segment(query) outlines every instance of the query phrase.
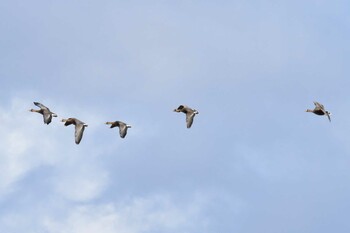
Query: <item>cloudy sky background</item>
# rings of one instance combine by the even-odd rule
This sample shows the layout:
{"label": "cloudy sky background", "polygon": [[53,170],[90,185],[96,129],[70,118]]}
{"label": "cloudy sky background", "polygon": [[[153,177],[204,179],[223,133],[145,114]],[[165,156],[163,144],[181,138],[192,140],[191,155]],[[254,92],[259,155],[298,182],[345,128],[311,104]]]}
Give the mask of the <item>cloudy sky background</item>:
{"label": "cloudy sky background", "polygon": [[[164,1],[34,1],[0,1],[0,68],[1,86],[0,99],[0,232],[15,233],[204,233],[232,232],[307,233],[349,232],[350,196],[349,95],[350,77],[350,16],[348,12],[350,5],[347,1],[198,1],[194,0]],[[89,125],[79,146],[74,144],[74,127],[64,127],[60,118],[76,117]],[[41,102],[59,115],[49,126],[44,125],[39,114],[28,112],[34,100]],[[185,115],[172,112],[181,103],[199,110],[191,130],[185,128]],[[125,139],[119,138],[118,131],[109,129],[103,122],[121,120],[133,125]],[[333,114],[331,124],[327,118],[304,112],[308,108],[313,108],[313,100],[321,102]]]}

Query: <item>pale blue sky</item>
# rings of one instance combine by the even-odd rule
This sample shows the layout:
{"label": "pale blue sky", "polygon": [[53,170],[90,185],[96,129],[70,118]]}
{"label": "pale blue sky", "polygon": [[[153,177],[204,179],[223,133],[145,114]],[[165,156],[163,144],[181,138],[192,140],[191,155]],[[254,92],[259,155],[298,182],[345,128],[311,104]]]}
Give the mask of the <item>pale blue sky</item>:
{"label": "pale blue sky", "polygon": [[[350,173],[349,121],[350,28],[349,3],[345,1],[176,1],[5,1],[0,1],[0,75],[1,79],[0,128],[0,232],[13,233],[216,233],[282,233],[349,233]],[[60,118],[75,117],[89,124],[80,145],[74,145],[74,127],[64,127]],[[28,112],[34,100],[41,102],[59,115],[49,126],[44,125],[40,115]],[[191,129],[186,129],[185,115],[171,111],[182,103],[199,110]],[[121,120],[133,125],[125,139],[120,138],[117,130],[108,128],[103,122]],[[331,124],[327,118],[304,112],[316,100],[320,102],[333,114]]]}

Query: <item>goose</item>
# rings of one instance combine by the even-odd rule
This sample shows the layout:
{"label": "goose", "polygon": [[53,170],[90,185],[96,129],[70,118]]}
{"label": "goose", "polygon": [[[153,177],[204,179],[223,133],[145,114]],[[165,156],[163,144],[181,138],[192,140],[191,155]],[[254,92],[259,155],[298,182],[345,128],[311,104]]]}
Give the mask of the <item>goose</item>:
{"label": "goose", "polygon": [[28,111],[35,112],[39,113],[43,115],[44,124],[48,124],[47,125],[51,123],[52,119],[52,117],[57,117],[57,114],[54,113],[50,111],[51,110],[42,104],[38,102],[32,102],[41,109],[37,110],[35,109],[31,109]]}
{"label": "goose", "polygon": [[178,112],[182,112],[186,114],[187,129],[188,128],[190,128],[193,122],[194,116],[200,113],[197,110],[189,108],[188,106],[184,105],[180,105],[178,108],[173,110],[173,111]]}
{"label": "goose", "polygon": [[331,123],[331,119],[330,117],[331,113],[325,110],[324,106],[321,104],[315,101],[314,102],[315,108],[313,110],[309,109],[306,110],[306,112],[311,112],[317,115],[326,115]]}
{"label": "goose", "polygon": [[129,125],[121,121],[116,121],[112,122],[107,122],[104,124],[111,125],[110,128],[119,127],[119,133],[121,138],[125,138],[125,137],[127,133],[127,129],[132,127],[130,126],[132,125]]}
{"label": "goose", "polygon": [[81,121],[75,118],[70,118],[66,119],[61,119],[63,120],[61,121],[66,123],[63,125],[67,126],[72,124],[75,125],[75,143],[78,144],[79,144],[82,138],[85,127],[89,126],[88,125]]}

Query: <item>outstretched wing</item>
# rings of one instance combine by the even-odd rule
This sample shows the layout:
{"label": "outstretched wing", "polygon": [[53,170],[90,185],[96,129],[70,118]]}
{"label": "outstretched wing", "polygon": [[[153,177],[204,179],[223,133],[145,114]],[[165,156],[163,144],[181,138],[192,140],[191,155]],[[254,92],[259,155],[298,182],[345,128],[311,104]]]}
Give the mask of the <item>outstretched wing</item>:
{"label": "outstretched wing", "polygon": [[123,123],[119,123],[119,130],[120,136],[121,138],[125,138],[125,137],[127,133],[127,125]]}
{"label": "outstretched wing", "polygon": [[51,123],[52,118],[52,114],[46,109],[44,109],[43,114],[44,123],[47,124]]}
{"label": "outstretched wing", "polygon": [[190,128],[193,122],[193,121],[195,114],[194,112],[187,112],[186,115],[187,128]]}
{"label": "outstretched wing", "polygon": [[79,144],[82,138],[85,127],[83,124],[76,124],[75,129],[75,143],[78,144]]}
{"label": "outstretched wing", "polygon": [[324,110],[324,106],[321,104],[315,101],[314,102],[314,103],[317,109],[318,108]]}
{"label": "outstretched wing", "polygon": [[330,114],[327,110],[326,113],[326,114],[330,122],[331,122]]}
{"label": "outstretched wing", "polygon": [[46,109],[49,110],[49,108],[48,108],[42,104],[38,102],[33,102],[34,104],[42,109]]}

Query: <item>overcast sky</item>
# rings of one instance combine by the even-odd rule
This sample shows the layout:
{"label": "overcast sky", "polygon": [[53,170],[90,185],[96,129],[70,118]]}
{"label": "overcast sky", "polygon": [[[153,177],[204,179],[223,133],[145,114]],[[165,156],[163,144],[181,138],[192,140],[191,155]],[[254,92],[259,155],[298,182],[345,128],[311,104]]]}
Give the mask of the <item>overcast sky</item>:
{"label": "overcast sky", "polygon": [[[350,3],[346,1],[303,0],[289,1],[258,0],[248,1],[165,0],[37,1],[4,0],[0,2],[0,210],[0,233],[254,233],[258,232],[275,233],[348,233],[350,229],[350,126],[349,109],[350,65]],[[88,124],[80,145],[74,144],[74,126],[64,127],[60,119],[74,116]],[[29,112],[34,101],[41,102],[59,115],[48,125],[44,125],[41,115]],[[185,114],[172,112],[182,103],[198,110],[191,129],[186,129]],[[132,126],[124,140],[119,137],[118,129],[111,129],[103,123],[120,119]],[[320,101],[332,114],[332,123],[326,117],[304,112],[308,108],[314,108],[313,101]]]}

